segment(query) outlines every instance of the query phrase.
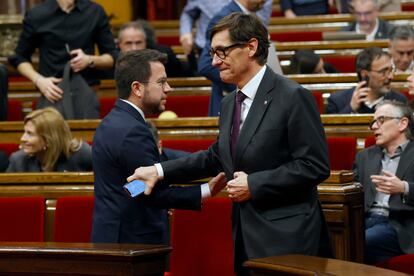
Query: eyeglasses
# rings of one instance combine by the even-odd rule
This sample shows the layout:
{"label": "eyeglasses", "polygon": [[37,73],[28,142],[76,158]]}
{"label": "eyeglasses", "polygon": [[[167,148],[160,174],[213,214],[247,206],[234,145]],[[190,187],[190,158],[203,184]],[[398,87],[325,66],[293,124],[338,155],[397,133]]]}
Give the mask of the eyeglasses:
{"label": "eyeglasses", "polygon": [[378,128],[379,127],[385,123],[383,122],[389,121],[387,120],[397,119],[401,119],[402,117],[383,116],[379,116],[378,118],[373,120],[370,125],[370,129],[373,130],[373,127],[376,122],[377,124]]}
{"label": "eyeglasses", "polygon": [[168,86],[168,82],[167,78],[163,78],[161,79],[156,81],[152,81],[142,82],[141,83],[145,84],[154,83],[161,87],[164,91],[166,87],[167,84]]}
{"label": "eyeglasses", "polygon": [[214,55],[217,55],[220,59],[224,60],[227,56],[232,48],[234,48],[246,45],[248,44],[245,42],[240,42],[224,47],[220,47],[220,46],[215,49],[211,48],[209,52],[211,57],[214,58]]}
{"label": "eyeglasses", "polygon": [[389,75],[389,74],[394,72],[395,71],[395,67],[387,67],[385,68],[384,68],[380,70],[368,70],[371,72],[375,72],[379,74],[384,77]]}

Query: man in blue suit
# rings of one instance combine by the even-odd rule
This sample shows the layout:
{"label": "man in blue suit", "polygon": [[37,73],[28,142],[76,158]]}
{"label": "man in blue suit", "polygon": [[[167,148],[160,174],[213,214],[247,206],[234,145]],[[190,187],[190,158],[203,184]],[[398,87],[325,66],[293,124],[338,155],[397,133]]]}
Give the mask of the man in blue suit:
{"label": "man in blue suit", "polygon": [[[200,56],[198,64],[198,73],[212,81],[212,90],[209,107],[208,116],[219,116],[220,103],[224,96],[233,91],[236,87],[235,85],[223,82],[220,77],[220,73],[218,69],[212,66],[212,60],[210,53],[211,44],[209,40],[209,32],[214,25],[224,17],[234,12],[249,13],[254,13],[263,8],[265,1],[263,0],[240,0],[236,1],[232,1],[228,4],[218,13],[212,18],[207,28],[207,35],[206,33],[207,40]],[[268,18],[262,16],[262,22],[268,22]]]}
{"label": "man in blue suit", "polygon": [[356,69],[358,77],[360,80],[356,87],[332,94],[328,99],[327,114],[374,113],[377,104],[384,100],[394,100],[405,103],[407,100],[403,94],[391,90],[391,83],[393,76],[393,68],[390,55],[377,46],[365,49],[356,56]]}
{"label": "man in blue suit", "polygon": [[92,238],[92,242],[121,243],[136,243],[167,244],[169,239],[167,208],[200,209],[202,198],[214,195],[225,185],[225,175],[221,173],[207,184],[200,186],[184,187],[172,187],[162,182],[150,196],[139,195],[133,198],[129,197],[123,188],[127,177],[133,173],[136,167],[150,165],[160,161],[159,151],[153,136],[145,120],[146,115],[164,111],[167,95],[172,90],[168,83],[163,63],[166,59],[166,55],[154,50],[146,49],[126,53],[117,60],[115,75],[119,97],[114,107],[97,128],[93,143],[93,164],[95,180],[94,188],[95,204],[94,208]]}

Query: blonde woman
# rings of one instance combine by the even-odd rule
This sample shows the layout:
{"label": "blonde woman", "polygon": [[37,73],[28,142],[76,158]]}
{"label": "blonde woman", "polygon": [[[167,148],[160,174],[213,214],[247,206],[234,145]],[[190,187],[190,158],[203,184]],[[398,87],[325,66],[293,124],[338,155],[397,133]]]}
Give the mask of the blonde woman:
{"label": "blonde woman", "polygon": [[12,154],[10,158],[10,163],[7,172],[36,172],[59,171],[92,171],[91,149],[88,144],[73,138],[68,125],[59,112],[52,108],[46,108],[34,111],[27,115],[24,120],[24,132],[21,138],[21,143],[20,150]]}

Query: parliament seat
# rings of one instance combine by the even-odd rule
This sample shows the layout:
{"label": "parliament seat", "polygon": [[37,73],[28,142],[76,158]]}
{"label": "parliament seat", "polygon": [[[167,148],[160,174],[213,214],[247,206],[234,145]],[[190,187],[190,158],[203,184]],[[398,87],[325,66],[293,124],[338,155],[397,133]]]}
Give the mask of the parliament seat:
{"label": "parliament seat", "polygon": [[94,200],[93,196],[79,196],[75,197],[62,197],[57,199],[55,215],[54,230],[54,242],[78,242],[87,243],[91,242],[92,217],[93,213]]}
{"label": "parliament seat", "polygon": [[355,137],[327,137],[329,155],[331,170],[350,170],[352,169],[356,153],[357,142]]}
{"label": "parliament seat", "polygon": [[14,152],[18,150],[19,150],[19,144],[15,143],[0,143],[0,151],[3,151],[9,156]]}
{"label": "parliament seat", "polygon": [[365,138],[364,144],[364,148],[367,148],[371,146],[376,144],[375,136],[369,136]]}
{"label": "parliament seat", "polygon": [[208,149],[210,145],[212,145],[215,141],[215,139],[165,139],[167,140],[162,140],[162,143],[163,147],[191,152],[195,152],[200,150],[204,150]]}
{"label": "parliament seat", "polygon": [[341,73],[355,73],[356,71],[356,56],[354,55],[336,55],[334,56],[324,56],[323,58],[324,62],[329,63],[336,69]]}
{"label": "parliament seat", "polygon": [[214,275],[227,276],[233,276],[233,250],[232,237],[231,214],[231,202],[229,198],[225,197],[216,197],[207,200],[203,203],[203,207],[202,211],[175,210],[172,218],[171,241],[173,249],[170,260],[170,271],[167,275],[176,276],[191,276],[195,275],[202,276],[210,276]]}
{"label": "parliament seat", "polygon": [[380,263],[376,264],[376,266],[400,272],[405,273],[412,275],[414,275],[414,254],[404,254],[406,255],[402,255],[391,258]]}
{"label": "parliament seat", "polygon": [[9,99],[8,101],[7,120],[10,121],[19,121],[23,120],[22,105],[21,101],[17,100]]}
{"label": "parliament seat", "polygon": [[5,242],[44,242],[44,236],[45,206],[45,199],[42,197],[2,197],[0,200],[0,220],[3,224],[0,228],[0,241]]}
{"label": "parliament seat", "polygon": [[[323,40],[323,36],[322,31],[310,31],[305,31],[283,32],[274,33],[270,33],[270,36],[272,41],[283,42],[289,42],[310,41],[319,41]],[[276,47],[277,49],[277,44]]]}

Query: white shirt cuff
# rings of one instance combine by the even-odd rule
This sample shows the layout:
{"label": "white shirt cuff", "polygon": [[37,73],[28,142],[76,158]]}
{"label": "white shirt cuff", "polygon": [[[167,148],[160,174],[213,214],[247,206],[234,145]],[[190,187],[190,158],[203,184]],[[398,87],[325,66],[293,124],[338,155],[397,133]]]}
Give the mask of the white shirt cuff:
{"label": "white shirt cuff", "polygon": [[409,185],[407,181],[403,181],[405,187],[404,191],[404,195],[407,196],[409,193]]}
{"label": "white shirt cuff", "polygon": [[164,175],[163,169],[160,163],[157,163],[153,165],[156,167],[156,168],[158,176],[162,179],[163,179]]}
{"label": "white shirt cuff", "polygon": [[208,183],[205,183],[201,185],[201,195],[202,199],[209,198],[211,197],[211,193]]}

